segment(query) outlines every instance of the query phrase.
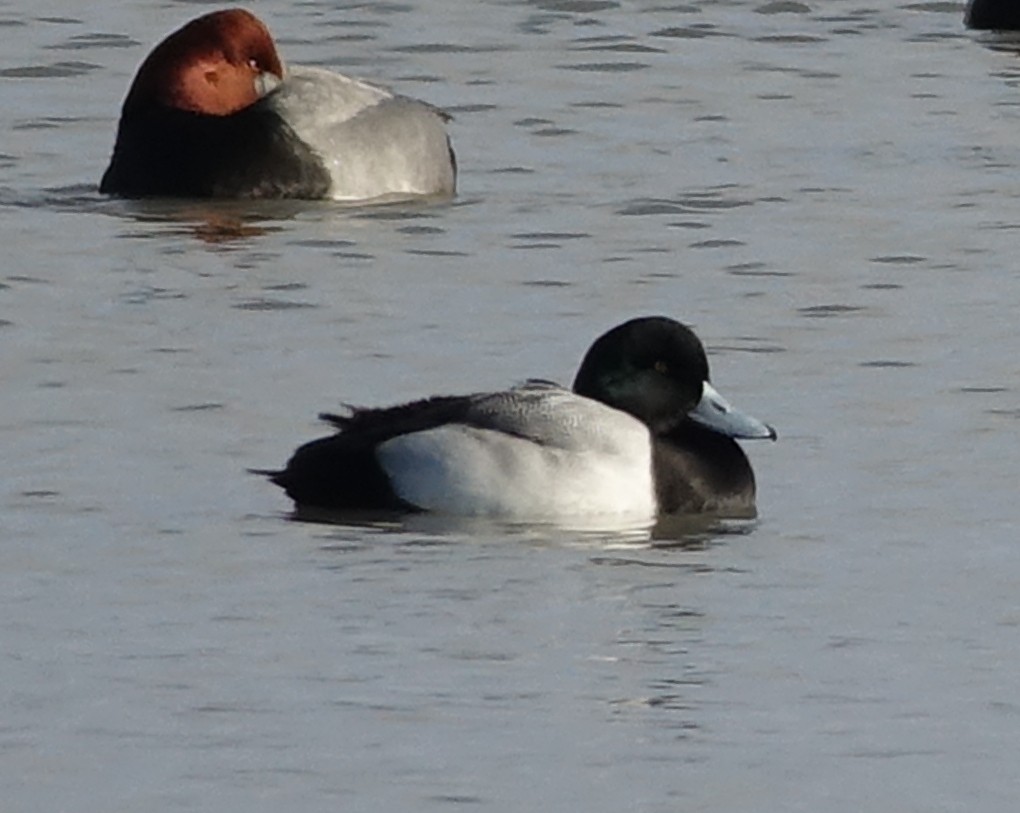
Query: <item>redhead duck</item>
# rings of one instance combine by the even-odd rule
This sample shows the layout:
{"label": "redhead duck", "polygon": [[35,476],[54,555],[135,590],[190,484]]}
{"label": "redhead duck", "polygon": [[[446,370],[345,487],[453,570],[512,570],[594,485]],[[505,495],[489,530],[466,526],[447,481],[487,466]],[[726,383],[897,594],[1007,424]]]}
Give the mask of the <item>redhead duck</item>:
{"label": "redhead duck", "polygon": [[243,9],[229,9],[200,16],[161,41],[140,66],[124,102],[112,158],[100,184],[100,192],[128,197],[327,198],[346,201],[452,195],[455,190],[456,163],[445,127],[447,116],[435,107],[362,81],[318,68],[293,66],[285,70],[266,25]]}
{"label": "redhead duck", "polygon": [[1020,30],[1020,3],[1015,0],[969,0],[965,14],[965,24],[969,27],[975,29]]}
{"label": "redhead duck", "polygon": [[300,509],[434,511],[442,513],[519,519],[600,515],[617,515],[651,520],[658,514],[714,513],[747,516],[755,511],[755,478],[746,455],[733,438],[777,438],[772,427],[734,410],[710,384],[707,358],[701,342],[687,326],[664,316],[629,320],[601,336],[586,353],[571,390],[537,379],[507,390],[458,396],[436,396],[388,408],[352,408],[348,415],[322,414],[339,432],[300,446],[282,471],[260,471],[285,490]]}

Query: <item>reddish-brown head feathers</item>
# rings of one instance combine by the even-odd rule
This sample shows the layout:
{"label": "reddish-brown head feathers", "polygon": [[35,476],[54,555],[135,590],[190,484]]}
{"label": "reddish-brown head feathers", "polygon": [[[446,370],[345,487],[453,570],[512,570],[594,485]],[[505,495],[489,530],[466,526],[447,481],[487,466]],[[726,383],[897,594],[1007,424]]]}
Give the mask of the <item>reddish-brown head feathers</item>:
{"label": "reddish-brown head feathers", "polygon": [[153,103],[173,108],[214,115],[229,115],[254,103],[261,96],[256,80],[260,74],[269,73],[282,80],[284,69],[269,31],[257,17],[242,9],[230,9],[211,13],[195,19],[163,40],[149,55],[139,69],[124,104],[124,112]]}

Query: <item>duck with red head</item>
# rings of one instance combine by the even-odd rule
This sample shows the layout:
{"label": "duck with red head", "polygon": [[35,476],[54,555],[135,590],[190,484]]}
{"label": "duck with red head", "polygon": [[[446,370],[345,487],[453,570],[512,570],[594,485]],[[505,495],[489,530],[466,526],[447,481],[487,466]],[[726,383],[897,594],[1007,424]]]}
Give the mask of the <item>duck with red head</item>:
{"label": "duck with red head", "polygon": [[448,116],[426,103],[394,94],[381,87],[319,68],[292,66],[285,70],[268,29],[256,16],[240,8],[204,14],[169,36],[152,51],[140,67],[124,102],[112,158],[100,184],[100,192],[126,197],[323,198],[350,201],[453,195],[455,188],[456,164],[445,126]]}

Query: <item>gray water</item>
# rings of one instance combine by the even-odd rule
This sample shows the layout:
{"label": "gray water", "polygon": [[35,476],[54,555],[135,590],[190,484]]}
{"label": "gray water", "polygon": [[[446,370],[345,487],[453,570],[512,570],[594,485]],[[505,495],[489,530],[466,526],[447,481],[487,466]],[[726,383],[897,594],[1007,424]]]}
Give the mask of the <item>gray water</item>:
{"label": "gray water", "polygon": [[[93,190],[108,158],[119,105],[137,65],[157,38],[210,6],[195,2],[0,3],[0,212],[4,255],[0,280],[0,523],[0,777],[4,811],[672,811],[1002,811],[1016,808],[1020,743],[1020,549],[1018,537],[1020,68],[1016,47],[962,29],[963,2],[622,2],[579,0],[249,4],[276,32],[284,58],[367,76],[451,110],[461,189],[453,204],[361,210],[326,204],[133,203],[103,199]],[[620,320],[660,312],[694,324],[709,348],[716,385],[736,405],[778,427],[780,443],[747,445],[759,479],[759,519],[635,534],[433,520],[356,527],[294,522],[285,496],[246,469],[279,466],[297,445],[323,432],[314,415],[343,401],[379,405],[430,393],[498,388],[533,375],[569,382],[591,339]]]}

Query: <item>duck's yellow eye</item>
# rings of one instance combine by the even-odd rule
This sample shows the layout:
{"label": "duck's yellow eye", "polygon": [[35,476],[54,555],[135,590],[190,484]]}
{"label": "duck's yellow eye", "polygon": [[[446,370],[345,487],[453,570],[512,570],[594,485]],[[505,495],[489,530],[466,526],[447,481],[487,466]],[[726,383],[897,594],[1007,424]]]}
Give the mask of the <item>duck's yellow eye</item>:
{"label": "duck's yellow eye", "polygon": [[668,365],[663,360],[659,360],[654,363],[654,367],[655,371],[661,374],[666,374],[668,371]]}

